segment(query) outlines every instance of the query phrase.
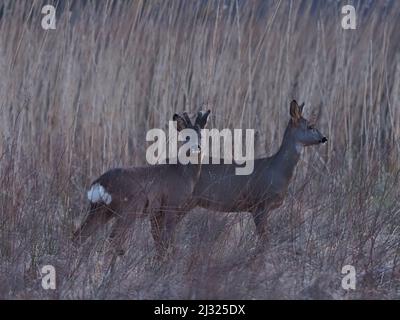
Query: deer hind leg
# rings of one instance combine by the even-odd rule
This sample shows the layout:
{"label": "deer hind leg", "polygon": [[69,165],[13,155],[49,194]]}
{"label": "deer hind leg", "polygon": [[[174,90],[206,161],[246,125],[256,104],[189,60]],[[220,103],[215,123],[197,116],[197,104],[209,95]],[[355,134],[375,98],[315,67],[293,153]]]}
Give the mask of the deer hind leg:
{"label": "deer hind leg", "polygon": [[109,239],[113,252],[114,255],[120,256],[124,255],[126,250],[125,245],[127,241],[128,233],[132,224],[132,221],[128,221],[127,217],[118,217],[113,226],[112,229]]}
{"label": "deer hind leg", "polygon": [[102,204],[91,204],[88,214],[84,221],[78,229],[74,232],[73,239],[74,243],[79,243],[84,242],[100,227],[106,224],[113,216],[112,211],[106,206]]}
{"label": "deer hind leg", "polygon": [[146,212],[149,204],[148,200],[140,199],[130,204],[130,206],[120,210],[115,222],[112,228],[109,238],[113,254],[117,256],[121,256],[125,254],[126,249],[126,245],[129,237],[129,233],[128,231],[132,230],[138,214],[140,215]]}

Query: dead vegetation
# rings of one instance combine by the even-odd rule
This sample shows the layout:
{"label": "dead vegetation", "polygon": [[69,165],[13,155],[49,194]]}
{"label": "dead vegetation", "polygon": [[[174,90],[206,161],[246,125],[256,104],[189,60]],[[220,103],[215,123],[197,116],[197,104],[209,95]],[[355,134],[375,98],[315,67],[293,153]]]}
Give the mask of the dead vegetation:
{"label": "dead vegetation", "polygon": [[[378,298],[399,298],[400,211],[399,198],[400,85],[399,30],[400,6],[397,1],[356,3],[357,30],[342,30],[341,25],[340,2],[300,1],[57,1],[57,30],[45,32],[40,25],[42,1],[31,2],[4,0],[0,7],[0,298],[97,298],[167,299],[171,298],[303,299],[333,298],[340,299]],[[318,126],[329,138],[328,145],[310,149],[303,155],[284,205],[273,213],[270,226],[270,245],[260,254],[256,253],[254,227],[249,215],[214,213],[196,209],[179,225],[176,256],[162,264],[156,263],[147,220],[138,221],[132,231],[129,251],[112,272],[107,272],[103,257],[107,229],[78,250],[70,242],[71,234],[87,208],[86,191],[92,179],[111,167],[143,164],[145,160],[145,132],[152,127],[164,128],[174,111],[193,110],[206,103],[212,107],[211,127],[221,128],[255,128],[258,132],[258,155],[272,154],[279,146],[287,120],[288,103],[293,98],[306,102],[305,113],[315,111],[318,116]],[[57,273],[57,291],[42,290],[39,270],[45,264],[55,265]],[[357,272],[357,289],[347,292],[341,288],[341,267],[346,264],[355,265]]]}

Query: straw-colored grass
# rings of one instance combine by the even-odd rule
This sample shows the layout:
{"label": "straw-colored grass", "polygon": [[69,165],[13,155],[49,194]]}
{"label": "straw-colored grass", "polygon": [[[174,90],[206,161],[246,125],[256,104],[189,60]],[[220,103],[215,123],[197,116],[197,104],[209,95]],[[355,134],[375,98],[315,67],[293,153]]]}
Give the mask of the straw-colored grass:
{"label": "straw-colored grass", "polygon": [[[3,0],[0,7],[0,298],[237,298],[242,299],[291,298],[399,298],[400,210],[399,198],[400,98],[400,4],[396,1],[356,1],[357,30],[341,29],[341,3],[314,1],[140,1],[62,1],[57,6],[57,29],[45,31],[41,27],[41,7],[49,1]],[[103,263],[104,232],[98,234],[84,247],[75,250],[70,240],[71,234],[87,208],[86,191],[91,182],[110,167],[145,164],[146,131],[154,127],[165,128],[174,111],[195,111],[205,103],[212,108],[211,126],[217,128],[252,128],[258,131],[257,150],[259,156],[273,154],[279,146],[288,118],[289,103],[293,98],[306,103],[305,113],[318,113],[318,127],[329,139],[328,145],[310,148],[303,154],[283,206],[271,214],[270,243],[262,254],[255,254],[255,230],[248,214],[225,214],[196,209],[179,225],[176,255],[160,266],[154,259],[154,249],[147,220],[139,221],[133,229],[128,253],[110,274],[105,272]],[[57,291],[42,290],[39,269],[46,264],[55,265],[57,273]],[[357,273],[357,290],[347,292],[341,288],[341,267],[347,264],[355,265]]]}

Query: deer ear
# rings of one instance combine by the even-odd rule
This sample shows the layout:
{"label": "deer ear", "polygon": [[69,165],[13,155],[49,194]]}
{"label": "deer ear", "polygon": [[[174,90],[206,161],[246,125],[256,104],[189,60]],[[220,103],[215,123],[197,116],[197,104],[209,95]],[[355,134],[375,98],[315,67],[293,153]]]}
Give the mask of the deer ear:
{"label": "deer ear", "polygon": [[191,121],[187,113],[188,112],[183,112],[183,117],[186,123],[186,128],[188,128],[193,126]]}
{"label": "deer ear", "polygon": [[208,110],[205,112],[204,113],[199,111],[196,119],[195,124],[200,126],[201,130],[202,129],[206,126],[208,119],[209,113],[210,115],[211,110]]}
{"label": "deer ear", "polygon": [[177,131],[180,131],[186,128],[187,126],[185,119],[183,119],[180,115],[176,114],[174,114],[173,117],[173,121],[176,121],[177,125]]}
{"label": "deer ear", "polygon": [[304,101],[299,107],[300,109],[300,114],[302,114],[305,103]]}
{"label": "deer ear", "polygon": [[297,104],[296,100],[293,100],[290,105],[290,115],[292,119],[296,124],[301,117],[302,107],[301,107]]}

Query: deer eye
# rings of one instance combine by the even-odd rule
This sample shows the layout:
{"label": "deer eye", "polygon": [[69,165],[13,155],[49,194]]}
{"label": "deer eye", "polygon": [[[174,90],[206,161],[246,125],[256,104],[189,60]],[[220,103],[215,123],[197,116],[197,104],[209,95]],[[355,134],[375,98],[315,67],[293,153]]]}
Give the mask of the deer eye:
{"label": "deer eye", "polygon": [[310,125],[307,127],[309,130],[314,130],[314,126]]}

